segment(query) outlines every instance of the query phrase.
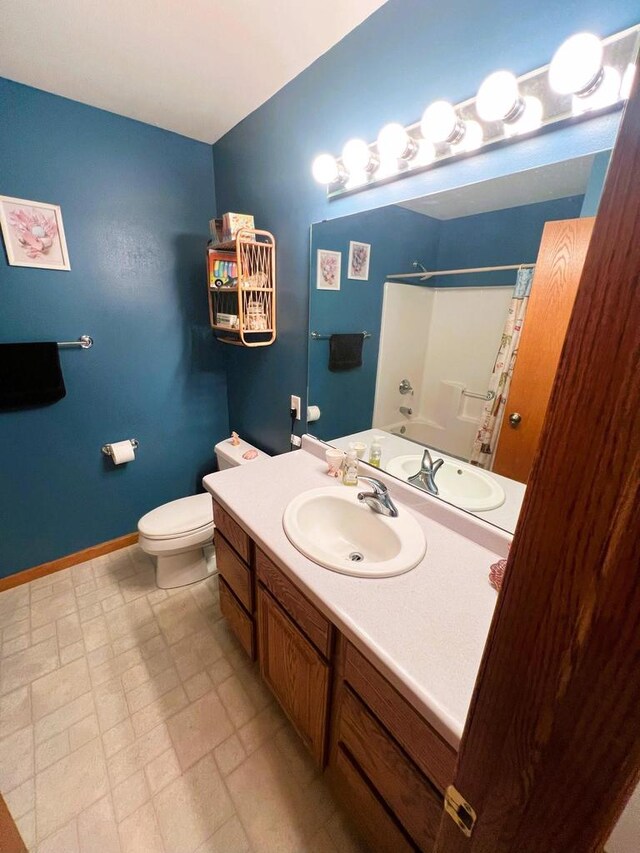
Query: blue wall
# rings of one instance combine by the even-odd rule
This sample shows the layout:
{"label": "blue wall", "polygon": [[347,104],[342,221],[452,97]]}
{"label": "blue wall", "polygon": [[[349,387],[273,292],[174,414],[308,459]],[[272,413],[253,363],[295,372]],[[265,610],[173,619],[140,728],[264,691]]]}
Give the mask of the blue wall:
{"label": "blue wall", "polygon": [[455,103],[473,95],[486,74],[504,66],[519,74],[546,64],[561,41],[578,30],[589,29],[606,36],[638,21],[637,0],[570,0],[561,4],[554,0],[477,0],[453,0],[436,8],[423,0],[390,0],[383,7],[214,145],[217,209],[253,212],[259,225],[273,231],[278,241],[279,277],[278,342],[260,351],[234,349],[229,355],[229,398],[231,425],[267,449],[281,451],[288,449],[290,393],[304,394],[307,381],[307,340],[309,227],[311,223],[612,147],[619,120],[617,113],[543,134],[371,190],[330,202],[310,175],[311,160],[321,151],[339,152],[349,136],[373,139],[387,121],[414,122],[430,101],[444,96]]}
{"label": "blue wall", "polygon": [[[328,342],[309,340],[309,402],[321,406],[321,420],[309,425],[309,432],[327,440],[370,428],[372,423],[381,321],[384,281],[393,273],[412,272],[411,263],[417,259],[429,269],[454,269],[535,262],[544,226],[547,221],[579,217],[583,201],[582,195],[440,221],[394,205],[315,224],[312,229],[310,312],[310,328],[324,333],[369,330],[373,337],[364,343],[362,367],[341,374],[328,371]],[[316,251],[320,248],[343,252],[342,289],[336,292],[315,289]],[[515,272],[494,272],[473,275],[433,277],[428,283],[412,282],[416,286],[444,287],[515,284]],[[369,282],[349,281],[346,272],[349,244],[352,239],[372,244]]]}
{"label": "blue wall", "polygon": [[602,194],[611,157],[611,150],[599,152],[596,156],[593,164],[589,181],[585,195],[581,212],[581,216],[585,217],[596,216]]}
{"label": "blue wall", "polygon": [[[329,439],[370,428],[375,388],[384,283],[390,273],[411,272],[411,262],[417,259],[431,266],[435,265],[440,221],[397,206],[392,206],[315,224],[312,229],[310,312],[310,327],[321,333],[368,331],[373,336],[363,343],[363,367],[344,372],[329,372],[328,365],[329,342],[309,340],[309,385],[310,403],[319,405],[322,413],[320,422],[309,425],[309,431],[325,439]],[[316,289],[317,248],[342,252],[341,290],[336,292]],[[349,244],[351,240],[368,243],[372,246],[368,282],[347,279]]]}
{"label": "blue wall", "polygon": [[[68,395],[54,406],[15,413],[0,413],[0,575],[5,575],[135,530],[140,515],[163,502],[196,491],[202,474],[214,468],[213,444],[228,431],[224,350],[213,342],[208,326],[204,263],[209,218],[215,213],[211,147],[174,134],[0,79],[0,194],[61,204],[71,264],[71,272],[10,267],[0,251],[0,341],[69,340],[88,333],[96,340],[91,350],[68,350],[60,353]],[[136,461],[116,469],[101,453],[102,444],[131,437],[141,441]]]}

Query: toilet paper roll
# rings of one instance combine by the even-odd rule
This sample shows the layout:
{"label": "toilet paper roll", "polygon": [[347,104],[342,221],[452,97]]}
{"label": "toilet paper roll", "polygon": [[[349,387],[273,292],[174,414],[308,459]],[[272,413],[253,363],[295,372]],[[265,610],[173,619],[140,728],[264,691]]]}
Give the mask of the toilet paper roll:
{"label": "toilet paper roll", "polygon": [[307,422],[314,422],[319,420],[321,416],[321,411],[318,405],[312,405],[307,407]]}
{"label": "toilet paper roll", "polygon": [[135,459],[135,451],[130,439],[110,444],[111,452],[110,454],[115,465],[118,465],[132,461]]}

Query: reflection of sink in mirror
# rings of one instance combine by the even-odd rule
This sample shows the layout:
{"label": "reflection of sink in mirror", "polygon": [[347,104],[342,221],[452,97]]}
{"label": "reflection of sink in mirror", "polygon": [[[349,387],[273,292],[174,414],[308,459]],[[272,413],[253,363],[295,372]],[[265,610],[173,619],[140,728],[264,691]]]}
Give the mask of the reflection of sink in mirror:
{"label": "reflection of sink in mirror", "polygon": [[[434,460],[440,458],[458,469],[469,468],[473,471],[490,476],[504,494],[504,500],[492,509],[464,508],[455,497],[440,494],[440,498],[474,514],[479,518],[506,530],[513,531],[516,525],[525,490],[525,484],[502,476],[493,471],[485,471],[443,452],[437,445],[428,445]],[[368,460],[369,450],[375,436],[382,436],[381,445],[382,449],[381,468],[394,476],[398,476],[390,470],[390,465],[400,457],[411,456],[419,461],[412,465],[411,475],[419,469],[425,444],[407,439],[406,437],[375,429],[370,429],[331,440],[331,445],[343,450],[348,449],[350,443],[361,442],[368,446],[363,459]],[[375,476],[374,469],[367,465],[362,465],[360,473],[365,476]],[[436,475],[436,484],[440,484],[441,469]],[[404,471],[398,478],[406,481]]]}
{"label": "reflection of sink in mirror", "polygon": [[338,486],[331,486],[304,492],[289,502],[283,516],[283,527],[291,543],[308,558],[326,568],[345,574],[362,577],[388,577],[406,572],[415,567],[423,558],[426,548],[423,530],[408,509],[398,506],[398,517],[390,518],[377,513],[358,500],[360,489]]}
{"label": "reflection of sink in mirror", "polygon": [[[445,460],[435,475],[435,483],[438,489],[438,496],[462,509],[476,512],[496,509],[505,502],[505,491],[494,477],[480,469],[456,460]],[[403,480],[407,481],[420,470],[422,457],[422,453],[398,456],[390,460],[386,466],[387,472]],[[437,457],[434,451],[434,462]]]}
{"label": "reflection of sink in mirror", "polygon": [[[321,335],[309,341],[308,402],[320,407],[321,418],[307,426],[312,435],[327,441],[372,430],[399,435],[417,444],[391,454],[389,437],[383,444],[383,467],[393,456],[419,453],[421,444],[486,471],[503,487],[506,497],[501,507],[477,511],[481,517],[513,532],[518,513],[513,511],[528,479],[575,296],[610,153],[604,151],[314,224],[312,228],[309,328]],[[317,289],[315,267],[319,250],[346,253],[355,239],[371,246],[367,284],[343,274],[339,291]],[[364,332],[361,365],[340,372],[329,369],[329,335]]]}

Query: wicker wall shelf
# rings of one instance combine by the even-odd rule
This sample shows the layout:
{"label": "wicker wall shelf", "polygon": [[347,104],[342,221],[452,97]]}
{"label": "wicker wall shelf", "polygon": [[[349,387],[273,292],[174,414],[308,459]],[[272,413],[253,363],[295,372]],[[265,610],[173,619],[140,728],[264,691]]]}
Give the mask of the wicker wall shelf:
{"label": "wicker wall shelf", "polygon": [[[276,340],[276,275],[275,242],[273,235],[266,231],[241,228],[234,241],[210,246],[207,252],[207,284],[210,324],[218,340],[230,344],[251,347],[269,346]],[[223,316],[233,326],[220,321]],[[225,271],[218,276],[217,272],[221,267]]]}

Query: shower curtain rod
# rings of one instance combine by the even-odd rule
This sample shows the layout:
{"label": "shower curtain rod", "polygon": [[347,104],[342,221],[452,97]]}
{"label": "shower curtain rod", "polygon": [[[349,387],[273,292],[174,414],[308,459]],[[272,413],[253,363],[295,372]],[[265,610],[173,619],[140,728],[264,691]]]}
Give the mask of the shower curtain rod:
{"label": "shower curtain rod", "polygon": [[388,279],[397,278],[417,278],[424,280],[435,276],[448,275],[454,275],[468,273],[476,273],[498,271],[517,270],[523,268],[531,268],[535,267],[535,263],[527,263],[523,264],[519,264],[461,269],[434,271],[427,271],[415,273],[411,273],[391,274],[387,276]]}

